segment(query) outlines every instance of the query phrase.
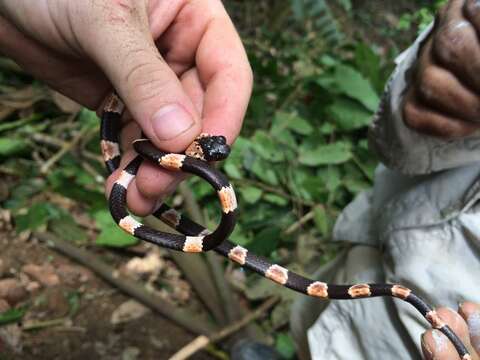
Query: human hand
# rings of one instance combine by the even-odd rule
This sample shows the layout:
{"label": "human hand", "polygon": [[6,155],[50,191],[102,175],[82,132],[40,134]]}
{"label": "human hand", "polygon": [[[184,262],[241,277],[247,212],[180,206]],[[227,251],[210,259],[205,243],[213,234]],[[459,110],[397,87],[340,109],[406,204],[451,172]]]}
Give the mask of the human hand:
{"label": "human hand", "polygon": [[[140,136],[140,128],[154,144],[163,150],[175,152],[182,151],[202,132],[224,135],[231,144],[239,133],[251,90],[252,74],[244,49],[232,23],[220,0],[95,0],[85,1],[63,0],[0,0],[0,52],[12,58],[26,70],[58,91],[91,109],[97,110],[113,85],[129,109],[122,134],[123,155],[121,167],[135,156],[130,142]],[[151,212],[161,197],[175,188],[181,178],[144,162],[139,171],[136,180],[130,184],[127,199],[130,210],[140,216]],[[118,175],[117,171],[107,181],[108,194]]]}
{"label": "human hand", "polygon": [[[469,351],[473,360],[480,360],[480,305],[468,302],[460,305],[458,313],[448,308],[441,308],[437,310],[438,315],[443,319],[460,338]],[[429,330],[422,335],[422,348],[425,360],[447,360],[460,359],[453,345],[444,334],[437,330]]]}
{"label": "human hand", "polygon": [[480,52],[480,47],[478,39],[480,32],[480,2],[473,0],[450,0],[438,15],[435,28],[422,49],[412,84],[406,96],[403,109],[405,124],[413,129],[426,134],[450,139],[469,135],[480,128]]}

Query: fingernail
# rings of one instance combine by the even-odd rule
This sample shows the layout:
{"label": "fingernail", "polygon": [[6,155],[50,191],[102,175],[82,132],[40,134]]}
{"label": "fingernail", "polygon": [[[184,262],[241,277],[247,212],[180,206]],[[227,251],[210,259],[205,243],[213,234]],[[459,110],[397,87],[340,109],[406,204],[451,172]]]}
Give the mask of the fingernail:
{"label": "fingernail", "polygon": [[154,131],[159,140],[172,140],[188,130],[194,125],[194,121],[191,115],[182,107],[176,104],[171,104],[162,108],[153,115],[152,122]]}

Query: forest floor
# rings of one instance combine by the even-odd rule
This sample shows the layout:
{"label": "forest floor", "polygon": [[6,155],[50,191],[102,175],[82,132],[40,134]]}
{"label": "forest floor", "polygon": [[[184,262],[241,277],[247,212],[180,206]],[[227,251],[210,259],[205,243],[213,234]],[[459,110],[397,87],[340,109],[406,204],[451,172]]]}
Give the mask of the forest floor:
{"label": "forest floor", "polygon": [[[82,266],[61,255],[33,238],[28,239],[17,236],[14,232],[3,230],[0,234],[0,246],[2,250],[0,266],[0,292],[10,292],[7,296],[30,304],[28,313],[21,322],[0,327],[0,360],[23,359],[120,359],[124,360],[147,359],[166,359],[192,339],[192,335],[165,318],[150,311],[137,303],[132,304],[132,300]],[[124,256],[110,252],[108,261],[117,262]],[[207,354],[199,353],[191,359],[211,359]],[[17,279],[17,284],[12,283],[11,279]],[[121,316],[128,311],[127,318]]]}
{"label": "forest floor", "polygon": [[[14,229],[10,214],[6,211],[0,213],[0,314],[6,309],[6,305],[1,299],[7,299],[10,305],[27,304],[28,309],[21,321],[0,327],[0,360],[59,359],[120,359],[125,360],[146,359],[167,359],[194,338],[192,334],[168,320],[137,303],[88,269],[53,249],[38,239],[29,231],[18,234]],[[160,273],[167,274],[168,281],[183,284],[174,289],[166,284],[156,294],[174,306],[188,308],[198,312],[202,308],[194,292],[166,253],[156,253],[146,245],[139,245],[133,248],[112,251],[96,247],[88,249],[122,275],[130,275],[147,283]],[[388,28],[398,20],[395,15],[415,8],[414,1],[407,0],[392,2],[385,9],[384,2],[355,0],[353,9],[360,9],[355,22],[345,28],[353,34],[360,26],[374,43],[388,41]],[[126,274],[128,266],[136,255],[147,259],[150,253],[155,260],[153,274]],[[206,359],[221,358],[221,353],[215,357],[208,352],[204,351],[196,354],[192,359]],[[7,198],[9,193],[3,194],[2,183],[6,178],[0,170],[0,203]],[[411,42],[411,37],[407,36],[396,44],[401,48]],[[373,16],[382,11],[382,16]]]}

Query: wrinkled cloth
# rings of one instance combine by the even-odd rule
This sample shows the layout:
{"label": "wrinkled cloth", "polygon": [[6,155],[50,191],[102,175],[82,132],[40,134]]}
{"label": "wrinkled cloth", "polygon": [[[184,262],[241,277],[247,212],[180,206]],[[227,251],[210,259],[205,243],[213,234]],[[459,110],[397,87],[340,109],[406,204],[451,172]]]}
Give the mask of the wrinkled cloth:
{"label": "wrinkled cloth", "polygon": [[[335,241],[349,242],[351,246],[337,257],[333,262],[319,269],[313,278],[323,281],[342,284],[379,282],[400,283],[412,289],[432,305],[450,306],[455,309],[463,301],[480,302],[480,150],[480,134],[453,141],[447,141],[422,135],[406,127],[402,120],[401,104],[421,45],[431,29],[430,26],[410,48],[397,59],[397,67],[388,84],[371,128],[370,141],[384,163],[377,168],[373,189],[359,195],[341,214],[335,226],[333,236]],[[397,299],[383,298],[327,302],[300,295],[292,308],[291,329],[301,358],[321,360],[340,359],[356,360],[389,359],[421,359],[420,336],[430,326],[413,307]]]}

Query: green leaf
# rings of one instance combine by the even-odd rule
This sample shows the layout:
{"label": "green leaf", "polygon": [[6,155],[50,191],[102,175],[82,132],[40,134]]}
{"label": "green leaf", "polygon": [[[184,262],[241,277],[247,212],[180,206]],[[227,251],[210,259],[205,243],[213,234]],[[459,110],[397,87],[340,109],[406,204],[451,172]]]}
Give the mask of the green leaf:
{"label": "green leaf", "polygon": [[241,225],[242,224],[237,224],[233,232],[230,236],[230,238],[234,243],[239,245],[242,246],[247,246],[250,242],[250,240]]}
{"label": "green leaf", "polygon": [[335,99],[333,103],[329,106],[328,106],[327,110],[334,120],[340,129],[345,130],[353,130],[367,126],[370,122],[372,117],[372,113],[368,111],[361,105],[357,102],[347,98],[340,97]]}
{"label": "green leaf", "polygon": [[369,110],[373,112],[377,109],[379,102],[379,98],[371,84],[362,74],[350,66],[342,65],[337,65],[334,76],[336,87],[344,94],[358,101],[362,104]]}
{"label": "green leaf", "polygon": [[283,197],[275,194],[267,194],[264,196],[264,200],[275,205],[280,206],[285,206],[287,205],[289,201]]}
{"label": "green leaf", "polygon": [[24,309],[10,309],[5,312],[1,313],[0,314],[0,325],[3,325],[11,323],[20,321],[25,314],[26,310]]}
{"label": "green leaf", "polygon": [[267,256],[271,254],[277,247],[280,239],[281,230],[273,225],[262,230],[255,236],[255,240],[249,246],[250,250],[254,253],[260,255]]}
{"label": "green leaf", "polygon": [[351,150],[351,145],[346,142],[337,142],[332,144],[322,145],[319,146],[315,149],[311,150],[303,150],[299,157],[299,162],[304,165],[310,166],[314,166],[334,164],[340,164],[345,162],[351,159],[352,155]]}
{"label": "green leaf", "polygon": [[97,225],[101,229],[101,233],[96,237],[95,243],[100,246],[117,247],[126,247],[134,245],[138,243],[138,239],[137,239],[131,235],[126,233],[122,230],[119,227],[112,219],[110,213],[106,210],[98,210],[94,215]]}
{"label": "green leaf", "polygon": [[72,217],[67,215],[62,217],[58,219],[54,219],[49,223],[49,227],[52,232],[64,239],[77,243],[85,243],[88,238],[87,234],[84,229],[83,229],[76,224]]}
{"label": "green leaf", "polygon": [[54,219],[59,219],[62,214],[62,210],[55,206],[51,204],[47,203],[35,203],[29,208],[27,213],[22,215],[17,215],[15,218],[16,226],[16,230],[19,232],[26,230],[36,230],[43,225],[47,224],[49,220]]}
{"label": "green leaf", "polygon": [[257,130],[255,134],[252,139],[252,146],[255,150],[257,154],[261,156],[265,160],[273,162],[279,162],[284,160],[284,155],[282,151],[282,148],[278,146],[270,136],[262,130]]}
{"label": "green leaf", "polygon": [[329,217],[325,209],[325,207],[321,206],[317,206],[314,210],[314,221],[317,228],[321,235],[325,237],[329,235],[330,233],[330,224]]}
{"label": "green leaf", "polygon": [[231,161],[229,161],[224,164],[224,168],[225,172],[230,178],[237,179],[242,179],[242,173],[237,164],[235,164]]}
{"label": "green leaf", "polygon": [[339,3],[347,12],[351,10],[352,8],[351,0],[338,0]]}
{"label": "green leaf", "polygon": [[17,154],[22,152],[27,149],[29,145],[27,141],[23,139],[13,138],[0,138],[0,156],[9,156]]}
{"label": "green leaf", "polygon": [[268,165],[268,163],[257,158],[258,159],[255,159],[251,167],[251,171],[260,179],[268,184],[273,185],[275,186],[279,184],[279,181],[277,176],[275,172],[272,168],[272,167]]}
{"label": "green leaf", "polygon": [[311,124],[305,119],[301,117],[295,113],[288,113],[280,111],[275,114],[274,122],[271,131],[273,136],[280,133],[282,129],[289,129],[298,134],[303,135],[309,135],[313,132],[313,128]]}
{"label": "green leaf", "polygon": [[325,186],[326,190],[330,192],[331,193],[335,192],[339,187],[341,184],[341,178],[340,169],[337,167],[333,166],[329,166],[326,170],[321,172],[322,173],[318,175],[323,179]]}
{"label": "green leaf", "polygon": [[243,198],[247,203],[252,204],[256,203],[260,198],[264,192],[260,189],[252,186],[245,186],[247,187],[242,187],[240,188],[240,192]]}
{"label": "green leaf", "polygon": [[80,112],[78,116],[78,120],[82,123],[84,127],[91,128],[93,129],[99,126],[100,122],[100,121],[96,113],[93,111],[83,108]]}
{"label": "green leaf", "polygon": [[293,359],[296,353],[294,341],[292,339],[288,334],[284,333],[280,333],[276,338],[275,343],[275,347],[276,349],[284,359]]}
{"label": "green leaf", "polygon": [[345,187],[353,194],[357,194],[369,188],[370,188],[370,184],[365,181],[357,179],[346,179],[344,182]]}

